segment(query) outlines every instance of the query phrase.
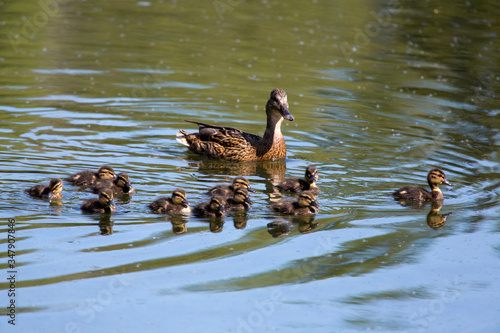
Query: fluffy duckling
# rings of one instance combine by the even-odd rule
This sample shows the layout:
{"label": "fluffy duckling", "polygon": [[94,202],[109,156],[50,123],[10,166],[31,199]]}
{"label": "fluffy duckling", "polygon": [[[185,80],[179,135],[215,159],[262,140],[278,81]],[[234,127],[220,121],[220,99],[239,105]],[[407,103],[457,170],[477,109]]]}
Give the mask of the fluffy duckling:
{"label": "fluffy duckling", "polygon": [[292,199],[280,201],[272,205],[271,207],[274,211],[288,215],[298,215],[313,214],[317,214],[319,206],[315,200],[314,194],[310,191],[303,191],[297,199]]}
{"label": "fluffy duckling", "polygon": [[286,191],[299,193],[303,191],[311,191],[315,194],[319,194],[319,189],[315,182],[319,179],[318,175],[317,168],[313,166],[306,167],[305,175],[304,179],[298,178],[292,178],[284,180],[275,187],[281,191]]}
{"label": "fluffy duckling", "polygon": [[199,125],[198,133],[188,133],[183,130],[179,130],[177,134],[177,141],[186,146],[195,153],[212,159],[230,161],[258,161],[282,159],[286,157],[286,147],[284,138],[281,132],[281,125],[284,119],[291,121],[295,120],[288,109],[289,105],[285,91],[281,89],[274,89],[271,93],[266,105],[267,125],[263,137],[256,135],[247,133],[235,128],[211,125],[194,121],[187,121]]}
{"label": "fluffy duckling", "polygon": [[123,172],[118,174],[115,179],[100,179],[95,182],[91,187],[95,194],[103,191],[103,190],[108,188],[112,190],[116,195],[120,195],[127,194],[132,195],[135,191],[130,182],[129,174]]}
{"label": "fluffy duckling", "polygon": [[432,168],[429,172],[427,177],[428,183],[432,191],[430,192],[423,188],[416,186],[404,186],[390,195],[397,200],[429,201],[442,200],[444,197],[442,192],[437,185],[444,184],[450,186],[452,186],[446,179],[444,172],[441,170],[436,168]]}
{"label": "fluffy duckling", "polygon": [[194,215],[200,217],[222,217],[226,214],[224,206],[225,205],[225,201],[223,197],[215,196],[217,197],[212,197],[209,201],[203,202],[195,206],[193,210]]}
{"label": "fluffy duckling", "polygon": [[63,197],[61,193],[63,188],[63,181],[59,178],[52,178],[49,184],[36,185],[30,188],[25,190],[25,193],[33,197],[45,199],[50,199],[50,201],[60,199]]}
{"label": "fluffy duckling", "polygon": [[225,209],[228,211],[236,211],[249,210],[251,207],[252,202],[249,196],[249,193],[247,189],[241,188],[239,188],[235,190],[235,192],[233,198],[228,198],[225,205]]}
{"label": "fluffy duckling", "polygon": [[113,199],[113,191],[109,189],[106,189],[99,194],[99,198],[95,198],[87,200],[81,205],[81,210],[88,213],[109,213],[113,212],[116,208]]}
{"label": "fluffy duckling", "polygon": [[173,215],[178,214],[182,214],[187,215],[191,213],[191,209],[188,202],[186,192],[182,189],[178,188],[173,191],[171,198],[164,197],[156,200],[149,205],[148,206],[153,212]]}
{"label": "fluffy duckling", "polygon": [[229,198],[234,196],[236,189],[241,188],[246,189],[251,192],[256,192],[250,187],[249,182],[246,178],[240,176],[233,179],[232,184],[222,184],[211,188],[206,194],[212,196],[220,196],[224,198]]}
{"label": "fluffy duckling", "polygon": [[86,186],[94,184],[97,180],[114,179],[115,177],[115,173],[113,169],[109,166],[105,165],[100,167],[97,172],[89,170],[85,170],[77,173],[67,178],[66,180],[74,185],[81,186]]}

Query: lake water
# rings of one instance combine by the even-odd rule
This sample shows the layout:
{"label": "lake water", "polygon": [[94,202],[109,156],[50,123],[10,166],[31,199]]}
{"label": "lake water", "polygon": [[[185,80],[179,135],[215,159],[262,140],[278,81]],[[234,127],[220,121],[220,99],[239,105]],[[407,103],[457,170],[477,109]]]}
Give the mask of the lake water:
{"label": "lake water", "polygon": [[[498,95],[500,91],[500,7],[497,1],[239,1],[81,1],[0,1],[0,118],[0,210],[1,226],[0,327],[2,332],[325,332],[394,331],[417,332],[498,332],[500,328],[500,218],[500,112]],[[254,163],[221,163],[196,156],[174,140],[177,129],[196,130],[186,119],[231,126],[260,135],[265,129],[265,104],[272,88],[284,88],[295,120],[282,125],[289,153],[285,161]],[[61,206],[28,197],[23,189],[105,164],[129,173],[137,194],[117,201],[117,212],[109,216],[81,214],[81,202],[96,195],[65,182]],[[256,192],[252,196],[253,206],[247,215],[230,214],[218,225],[201,218],[172,219],[149,212],[147,204],[179,187],[184,188],[192,205],[207,199],[203,192],[216,184],[229,182],[235,175],[247,176]],[[309,164],[319,167],[319,214],[308,219],[289,219],[273,213],[268,206],[278,199],[271,184],[285,177],[301,177]],[[454,187],[441,186],[445,197],[443,207],[404,207],[387,195],[404,184],[426,186],[427,171],[440,167]],[[8,258],[9,230],[15,230],[15,256]],[[286,227],[280,234],[268,231],[269,222],[282,222]],[[12,300],[16,305],[15,327],[8,322]],[[9,293],[13,274],[15,295]]]}

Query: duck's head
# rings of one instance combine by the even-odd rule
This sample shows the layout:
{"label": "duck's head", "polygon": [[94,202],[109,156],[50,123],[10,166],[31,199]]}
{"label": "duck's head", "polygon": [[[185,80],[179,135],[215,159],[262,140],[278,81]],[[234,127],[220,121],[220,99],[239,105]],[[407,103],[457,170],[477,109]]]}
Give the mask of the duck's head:
{"label": "duck's head", "polygon": [[219,217],[223,215],[225,212],[224,203],[224,199],[221,197],[212,197],[210,200],[209,207],[210,211],[211,211],[216,214],[215,215]]}
{"label": "duck's head", "polygon": [[132,187],[130,182],[130,178],[128,174],[124,172],[123,172],[119,174],[118,174],[115,182],[118,187],[123,188],[123,192],[126,193],[128,193]]}
{"label": "duck's head", "polygon": [[246,189],[251,192],[256,192],[250,187],[248,179],[245,178],[240,176],[233,179],[232,187],[235,189],[241,188]]}
{"label": "duck's head", "polygon": [[113,169],[109,166],[105,165],[99,168],[97,172],[99,180],[100,179],[114,179],[115,177],[115,173]]}
{"label": "duck's head", "polygon": [[172,194],[172,202],[176,205],[181,205],[186,208],[189,207],[189,201],[188,203],[186,192],[182,189],[178,188],[174,190]]}
{"label": "duck's head", "polygon": [[59,196],[63,189],[63,183],[61,179],[59,178],[52,178],[49,184],[49,192],[50,190],[49,198],[55,197],[59,197]]}
{"label": "duck's head", "polygon": [[445,175],[443,171],[437,168],[434,168],[429,171],[427,179],[430,186],[433,189],[437,188],[437,185],[444,184],[449,186],[453,185],[447,181]]}
{"label": "duck's head", "polygon": [[115,206],[115,204],[113,198],[113,191],[109,189],[106,189],[99,193],[99,200],[103,207],[107,207],[114,208]]}
{"label": "duck's head", "polygon": [[287,99],[287,95],[284,90],[277,88],[271,92],[270,97],[266,105],[266,110],[269,114],[269,112],[274,112],[278,113],[285,119],[290,121],[294,121],[294,118],[288,109],[289,107]]}
{"label": "duck's head", "polygon": [[305,191],[301,192],[298,198],[298,200],[299,206],[304,207],[312,207],[316,208],[319,207],[315,199],[315,195],[310,191]]}
{"label": "duck's head", "polygon": [[248,190],[243,188],[237,188],[234,194],[234,201],[237,203],[246,203],[249,205],[253,204],[252,203],[251,199],[250,199]]}
{"label": "duck's head", "polygon": [[306,181],[312,185],[315,184],[319,177],[318,176],[317,168],[313,166],[308,166],[305,173],[305,177]]}

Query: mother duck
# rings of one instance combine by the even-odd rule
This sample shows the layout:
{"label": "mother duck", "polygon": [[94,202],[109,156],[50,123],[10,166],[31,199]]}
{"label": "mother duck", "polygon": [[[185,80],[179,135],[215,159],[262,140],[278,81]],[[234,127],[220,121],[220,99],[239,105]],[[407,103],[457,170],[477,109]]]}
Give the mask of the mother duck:
{"label": "mother duck", "polygon": [[193,152],[206,157],[213,159],[229,161],[258,161],[282,159],[286,157],[286,147],[284,138],[281,132],[281,126],[283,119],[293,121],[294,119],[288,109],[287,95],[283,89],[275,89],[270,93],[270,98],[266,104],[267,124],[263,137],[256,135],[247,133],[235,128],[218,126],[187,120],[185,121],[197,124],[200,127],[197,133],[188,133],[183,130],[179,130],[177,134],[177,141],[187,146]]}

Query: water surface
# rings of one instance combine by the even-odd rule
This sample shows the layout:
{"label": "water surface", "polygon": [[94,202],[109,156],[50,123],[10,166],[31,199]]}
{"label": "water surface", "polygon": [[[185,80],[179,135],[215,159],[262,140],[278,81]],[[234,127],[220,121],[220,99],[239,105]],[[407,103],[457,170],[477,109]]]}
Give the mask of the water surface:
{"label": "water surface", "polygon": [[[1,2],[0,93],[0,201],[2,258],[1,313],[8,314],[8,219],[16,220],[16,328],[3,315],[0,326],[10,331],[97,332],[159,331],[186,332],[352,332],[363,331],[496,332],[500,328],[498,294],[500,188],[498,91],[500,87],[499,5],[494,1],[473,2],[349,1],[181,1],[66,1],[41,7],[38,1]],[[285,89],[295,121],[282,125],[289,154],[285,161],[254,163],[230,163],[207,160],[190,153],[174,139],[178,129],[196,130],[186,119],[237,127],[261,135],[265,127],[264,106],[273,87]],[[62,206],[27,197],[24,188],[105,164],[130,174],[136,195],[117,200],[118,211],[111,216],[85,215],[78,209],[83,201],[96,195],[65,182]],[[221,224],[194,217],[173,219],[148,212],[147,204],[179,187],[184,188],[192,205],[206,199],[205,190],[239,175],[247,177],[255,191],[252,210],[246,215],[230,214]],[[301,177],[309,164],[319,167],[320,211],[316,217],[293,219],[277,215],[268,208],[278,198],[271,185],[284,177]],[[444,206],[404,207],[387,195],[403,185],[426,186],[426,174],[432,167],[441,167],[454,187],[444,187]],[[287,226],[282,233],[269,233],[267,223],[280,222]]]}

